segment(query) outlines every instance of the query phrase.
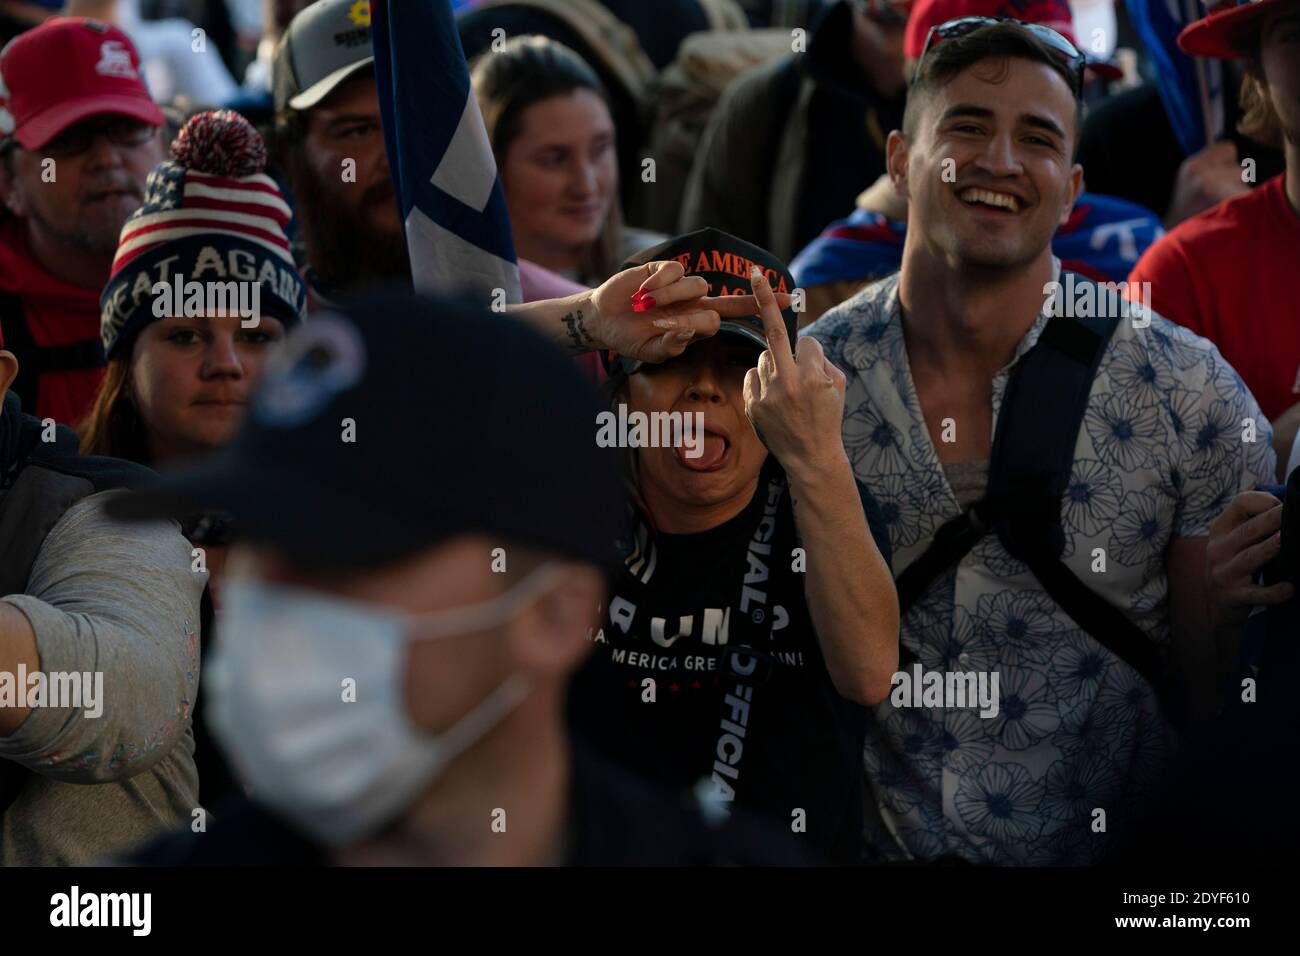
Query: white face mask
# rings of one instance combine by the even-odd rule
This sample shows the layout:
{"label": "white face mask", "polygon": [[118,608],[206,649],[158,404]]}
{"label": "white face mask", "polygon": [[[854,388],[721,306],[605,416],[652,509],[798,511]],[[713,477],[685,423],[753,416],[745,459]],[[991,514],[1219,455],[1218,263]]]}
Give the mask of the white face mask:
{"label": "white face mask", "polygon": [[374,833],[409,805],[457,755],[473,745],[523,701],[530,689],[527,677],[514,673],[451,727],[433,737],[412,726],[403,703],[408,642],[487,630],[509,619],[521,607],[555,585],[559,568],[547,563],[507,592],[488,602],[420,615],[386,611],[375,605],[233,576],[225,583],[218,644],[203,680],[210,697],[209,726],[257,800],[330,847],[341,846]]}

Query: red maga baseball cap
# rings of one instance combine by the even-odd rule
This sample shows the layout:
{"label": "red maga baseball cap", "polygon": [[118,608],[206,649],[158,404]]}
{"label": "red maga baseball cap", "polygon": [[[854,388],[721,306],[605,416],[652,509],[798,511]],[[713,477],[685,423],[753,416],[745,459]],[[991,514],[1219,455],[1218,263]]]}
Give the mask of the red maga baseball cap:
{"label": "red maga baseball cap", "polygon": [[928,34],[931,28],[955,19],[978,16],[1013,19],[1028,23],[1036,23],[1060,33],[1086,56],[1088,70],[1105,79],[1119,79],[1124,72],[1114,63],[1091,54],[1078,44],[1074,32],[1073,19],[1068,0],[917,0],[912,6],[904,38],[904,56],[910,59],[920,58]]}
{"label": "red maga baseball cap", "polygon": [[1208,16],[1189,25],[1178,36],[1178,46],[1188,54],[1220,59],[1234,59],[1242,57],[1245,51],[1244,44],[1260,26],[1260,19],[1273,11],[1289,6],[1300,10],[1300,0],[1229,0],[1211,6],[1212,11]]}
{"label": "red maga baseball cap", "polygon": [[0,135],[13,135],[24,149],[37,150],[77,121],[100,114],[123,114],[155,126],[162,126],[165,117],[151,97],[140,74],[138,53],[125,33],[114,26],[93,19],[54,17],[12,39],[0,53]]}

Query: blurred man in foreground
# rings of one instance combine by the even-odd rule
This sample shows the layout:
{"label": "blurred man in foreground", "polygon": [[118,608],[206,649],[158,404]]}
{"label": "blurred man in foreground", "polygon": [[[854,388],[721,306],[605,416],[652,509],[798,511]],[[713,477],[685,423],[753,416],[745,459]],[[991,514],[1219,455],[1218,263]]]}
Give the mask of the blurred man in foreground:
{"label": "blurred man in foreground", "polygon": [[[143,862],[512,865],[801,861],[782,839],[744,833],[744,821],[712,830],[699,810],[599,762],[571,743],[562,716],[566,680],[587,651],[586,633],[604,596],[601,569],[623,512],[616,452],[594,442],[599,404],[565,354],[517,322],[449,303],[391,294],[315,316],[268,370],[239,438],[207,466],[172,478],[152,494],[123,504],[124,514],[183,513],[201,504],[229,510],[247,547],[232,553],[218,653],[209,685],[214,729],[258,801],[219,816],[205,833],[184,832],[144,852]],[[565,468],[530,467],[523,482],[519,464],[562,461]]]}

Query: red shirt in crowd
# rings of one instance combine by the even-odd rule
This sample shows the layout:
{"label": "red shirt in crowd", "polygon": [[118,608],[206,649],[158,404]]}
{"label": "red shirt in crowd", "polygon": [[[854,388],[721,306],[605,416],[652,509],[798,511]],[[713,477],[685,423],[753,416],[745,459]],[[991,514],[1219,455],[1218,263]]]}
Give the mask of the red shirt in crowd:
{"label": "red shirt in crowd", "polygon": [[1151,305],[1157,313],[1213,341],[1229,364],[1239,373],[1270,421],[1300,400],[1300,313],[1295,284],[1300,275],[1300,217],[1287,201],[1283,174],[1242,195],[1225,201],[1182,223],[1147,249],[1129,276],[1130,282],[1151,282]]}
{"label": "red shirt in crowd", "polygon": [[14,353],[19,363],[19,376],[12,387],[22,399],[23,411],[40,419],[51,418],[59,423],[74,427],[89,410],[103,374],[103,356],[96,357],[96,346],[100,338],[100,290],[70,285],[48,273],[31,254],[23,221],[12,217],[0,223],[0,332],[6,349]]}

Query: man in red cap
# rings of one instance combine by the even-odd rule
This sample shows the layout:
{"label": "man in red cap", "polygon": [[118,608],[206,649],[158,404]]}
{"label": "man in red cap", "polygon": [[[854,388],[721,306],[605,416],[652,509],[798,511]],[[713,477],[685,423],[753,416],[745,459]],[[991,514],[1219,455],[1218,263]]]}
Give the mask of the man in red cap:
{"label": "man in red cap", "polygon": [[[898,269],[907,222],[908,201],[896,193],[888,173],[884,173],[857,197],[851,214],[828,223],[820,235],[803,247],[790,266],[798,285],[808,293],[801,324],[810,324],[830,308],[845,301],[865,285]],[[1123,279],[1146,246],[1162,232],[1157,221],[1144,209],[1114,197],[1081,192],[1069,221],[1058,230],[1059,251],[1068,269],[1085,272],[1097,279]],[[903,42],[904,75],[911,77],[933,27],[966,17],[992,17],[1039,24],[1054,30],[1078,48],[1071,5],[1064,0],[916,0],[906,23]],[[1117,79],[1123,72],[1109,59],[1087,52],[1087,81]]]}
{"label": "man in red cap", "polygon": [[1183,223],[1150,248],[1134,268],[1129,281],[1151,282],[1152,305],[1160,314],[1212,340],[1258,398],[1262,411],[1274,422],[1274,441],[1283,472],[1300,423],[1300,327],[1293,283],[1300,259],[1300,4],[1297,0],[1258,0],[1220,10],[1190,25],[1179,37],[1180,48],[1193,55],[1244,60],[1241,132],[1259,141],[1284,148],[1286,172]]}
{"label": "man in red cap", "polygon": [[[901,641],[916,676],[926,669],[999,683],[1000,710],[985,717],[920,704],[905,691],[877,709],[868,731],[863,763],[872,789],[865,832],[874,857],[1028,865],[1079,865],[1099,860],[1142,830],[1144,809],[1157,804],[1176,753],[1179,725],[1211,720],[1216,706],[1214,650],[1205,603],[1206,538],[1227,497],[1267,480],[1274,468],[1269,428],[1251,395],[1212,344],[1154,314],[1130,322],[1104,298],[1068,307],[1076,319],[1107,320],[1098,336],[1043,298],[1069,279],[1050,244],[1078,197],[1084,170],[1075,160],[1084,58],[1064,37],[1029,23],[947,24],[936,32],[911,87],[905,123],[889,138],[891,183],[908,201],[908,227],[900,271],[868,287],[806,328],[848,379],[843,445],[886,518],[903,611]],[[999,479],[1017,455],[1021,474],[1053,474],[1053,492],[1032,505],[1034,479]],[[1074,416],[1060,425],[1063,403],[1046,394],[1073,378]],[[1173,674],[1185,690],[1182,721],[1167,690]],[[1051,371],[1032,375],[1037,361],[1072,354]],[[1093,824],[1094,808],[1105,808],[1109,826],[1104,837]],[[1052,466],[1043,450],[1056,438],[1061,458]],[[986,521],[991,506],[1016,516]],[[1041,421],[1016,417],[1029,408]]]}
{"label": "man in red cap", "polygon": [[99,295],[110,271],[123,222],[141,205],[146,175],[165,155],[159,130],[165,120],[142,80],[138,54],[126,35],[114,26],[83,18],[54,18],[12,40],[0,54],[0,194],[11,217],[0,223],[0,316],[9,348],[20,359],[20,374],[13,387],[27,413],[73,425],[87,412],[102,373],[103,358],[99,340]]}
{"label": "man in red cap", "polygon": [[1089,51],[1076,39],[1072,10],[1068,0],[915,0],[906,26],[903,50],[908,66],[907,75],[911,76],[911,68],[922,55],[927,37],[932,27],[958,18],[979,16],[1012,19],[1027,23],[1037,23],[1055,30],[1084,52],[1091,75],[1106,80],[1118,79],[1123,73],[1113,62]]}

